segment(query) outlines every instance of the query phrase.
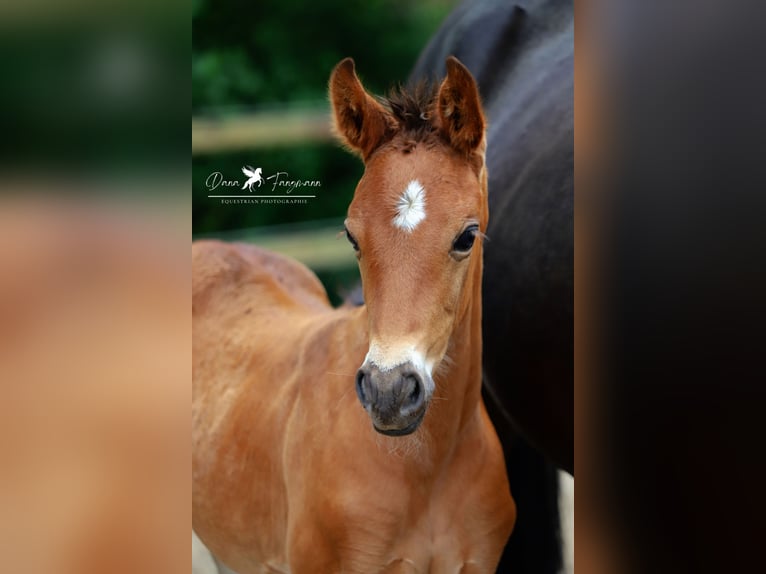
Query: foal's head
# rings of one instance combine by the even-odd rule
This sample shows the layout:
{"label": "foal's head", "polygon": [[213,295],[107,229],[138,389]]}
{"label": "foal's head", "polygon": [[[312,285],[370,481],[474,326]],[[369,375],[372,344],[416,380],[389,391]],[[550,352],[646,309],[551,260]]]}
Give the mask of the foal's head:
{"label": "foal's head", "polygon": [[356,379],[357,394],[377,431],[389,435],[406,435],[418,429],[434,390],[433,371],[445,358],[454,330],[462,325],[473,295],[480,290],[481,264],[481,239],[488,221],[486,171],[484,166],[485,124],[477,87],[469,71],[455,57],[447,59],[447,76],[434,93],[414,95],[400,93],[382,101],[369,95],[357,78],[351,58],[338,63],[330,78],[330,94],[337,131],[346,145],[361,156],[366,168],[347,213],[346,232],[359,262],[368,313],[370,348]]}

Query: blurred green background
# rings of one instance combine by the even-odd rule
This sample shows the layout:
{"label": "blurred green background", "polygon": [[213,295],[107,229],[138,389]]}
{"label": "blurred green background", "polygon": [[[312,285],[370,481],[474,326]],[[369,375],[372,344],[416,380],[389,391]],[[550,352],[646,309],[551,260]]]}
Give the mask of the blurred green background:
{"label": "blurred green background", "polygon": [[[420,52],[456,2],[452,0],[428,0],[413,2],[402,0],[327,0],[311,3],[300,0],[262,0],[248,4],[233,0],[195,0],[193,8],[192,101],[193,127],[193,236],[251,241],[300,259],[319,274],[334,300],[358,279],[352,249],[336,236],[363,169],[361,161],[341,148],[329,133],[329,108],[326,92],[329,75],[334,65],[348,55],[355,59],[357,71],[368,90],[379,95],[406,79]],[[220,199],[206,197],[211,194],[251,194],[241,188],[247,178],[240,172],[243,165],[262,167],[264,177],[284,170],[297,179],[319,180],[322,187],[303,192],[317,194],[304,205],[277,205],[223,204]],[[208,191],[205,182],[212,172],[221,172],[226,180],[239,180],[239,186]],[[260,186],[251,195],[269,193],[271,184]]]}

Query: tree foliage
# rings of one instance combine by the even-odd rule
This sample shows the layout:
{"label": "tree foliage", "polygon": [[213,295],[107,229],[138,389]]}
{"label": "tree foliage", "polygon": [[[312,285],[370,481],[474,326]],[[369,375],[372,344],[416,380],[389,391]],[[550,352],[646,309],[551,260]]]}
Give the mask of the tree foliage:
{"label": "tree foliage", "polygon": [[[453,3],[443,0],[413,2],[402,0],[324,0],[318,3],[299,0],[261,0],[247,3],[233,0],[197,0],[193,6],[192,113],[210,116],[228,116],[247,111],[269,111],[276,107],[309,106],[327,109],[326,87],[331,68],[345,56],[355,58],[360,76],[371,91],[382,93],[396,83],[405,80],[418,55]],[[242,152],[195,157],[193,161],[194,231],[198,233],[343,215],[362,170],[360,162],[335,145],[327,144]],[[226,206],[206,197],[205,179],[210,172],[219,171],[228,176],[241,178],[240,167],[245,164],[263,166],[266,174],[285,169],[297,177],[322,181],[322,187],[317,198],[305,206]]]}

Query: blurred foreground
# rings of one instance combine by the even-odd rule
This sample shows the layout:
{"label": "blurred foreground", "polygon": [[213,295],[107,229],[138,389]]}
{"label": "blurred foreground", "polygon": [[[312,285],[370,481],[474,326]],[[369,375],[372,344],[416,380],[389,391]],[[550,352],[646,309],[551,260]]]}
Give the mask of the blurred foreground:
{"label": "blurred foreground", "polygon": [[3,572],[58,574],[188,572],[189,485],[190,334],[188,244],[188,209],[179,204],[120,200],[65,202],[55,195],[27,187],[0,201],[0,460],[0,554]]}
{"label": "blurred foreground", "polygon": [[189,476],[190,333],[188,248],[190,209],[187,159],[188,149],[188,99],[188,8],[172,4],[35,1],[0,5],[0,69],[5,80],[0,101],[4,137],[0,155],[0,572],[32,574],[139,574],[188,572]]}

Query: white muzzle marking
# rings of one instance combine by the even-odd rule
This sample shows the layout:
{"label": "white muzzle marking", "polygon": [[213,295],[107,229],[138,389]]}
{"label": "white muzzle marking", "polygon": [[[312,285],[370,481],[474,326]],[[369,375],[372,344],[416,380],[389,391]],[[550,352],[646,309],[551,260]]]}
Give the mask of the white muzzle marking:
{"label": "white muzzle marking", "polygon": [[425,388],[427,400],[431,397],[435,387],[432,376],[433,367],[433,363],[427,362],[424,355],[413,346],[409,345],[400,346],[392,348],[372,342],[362,366],[373,364],[378,367],[381,371],[388,371],[402,364],[409,363],[417,370],[422,377]]}

